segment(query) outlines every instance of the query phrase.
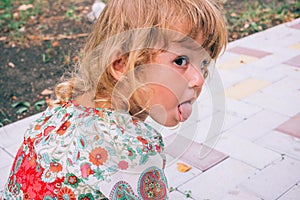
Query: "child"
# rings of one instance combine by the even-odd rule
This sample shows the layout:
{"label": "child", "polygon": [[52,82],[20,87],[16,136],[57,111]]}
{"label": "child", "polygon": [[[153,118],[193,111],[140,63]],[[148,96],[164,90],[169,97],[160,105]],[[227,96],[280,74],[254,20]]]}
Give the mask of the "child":
{"label": "child", "polygon": [[192,104],[200,94],[204,79],[207,75],[207,66],[211,59],[215,60],[227,41],[226,26],[218,8],[211,0],[110,0],[97,20],[87,42],[79,67],[73,77],[55,88],[59,100],[56,106],[49,107],[38,120],[32,124],[25,134],[24,141],[18,152],[3,194],[3,199],[115,199],[168,199],[166,178],[164,174],[165,161],[164,146],[161,135],[143,121],[149,116],[162,125],[167,126],[175,126],[189,117],[192,111]]}

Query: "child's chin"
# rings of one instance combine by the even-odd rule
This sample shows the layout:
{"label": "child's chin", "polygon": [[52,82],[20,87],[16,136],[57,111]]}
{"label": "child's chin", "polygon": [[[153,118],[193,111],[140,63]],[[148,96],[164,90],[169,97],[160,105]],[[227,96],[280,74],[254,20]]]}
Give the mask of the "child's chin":
{"label": "child's chin", "polygon": [[164,126],[170,128],[174,128],[178,127],[178,126],[180,123],[181,122],[176,119],[174,119],[169,121],[168,121],[164,123],[160,123]]}

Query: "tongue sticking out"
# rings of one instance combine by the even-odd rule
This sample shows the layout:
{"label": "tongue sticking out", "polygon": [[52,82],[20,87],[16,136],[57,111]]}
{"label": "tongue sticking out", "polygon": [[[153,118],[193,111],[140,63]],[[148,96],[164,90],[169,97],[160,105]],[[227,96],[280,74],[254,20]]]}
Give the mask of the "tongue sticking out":
{"label": "tongue sticking out", "polygon": [[186,102],[181,104],[178,106],[179,115],[179,119],[181,123],[182,122],[188,119],[188,118],[191,114],[192,110],[192,104],[190,102]]}

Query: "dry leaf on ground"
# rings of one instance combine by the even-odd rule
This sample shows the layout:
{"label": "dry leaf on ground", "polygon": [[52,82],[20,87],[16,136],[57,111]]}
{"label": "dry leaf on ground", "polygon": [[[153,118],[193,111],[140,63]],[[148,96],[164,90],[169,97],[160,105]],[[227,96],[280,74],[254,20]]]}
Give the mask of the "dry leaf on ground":
{"label": "dry leaf on ground", "polygon": [[177,163],[177,168],[179,172],[185,172],[189,171],[192,167],[186,164],[182,163]]}

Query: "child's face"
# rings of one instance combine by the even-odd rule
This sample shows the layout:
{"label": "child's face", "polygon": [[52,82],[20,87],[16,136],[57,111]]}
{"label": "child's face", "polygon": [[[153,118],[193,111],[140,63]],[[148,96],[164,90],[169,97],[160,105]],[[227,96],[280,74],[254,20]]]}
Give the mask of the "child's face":
{"label": "child's face", "polygon": [[152,90],[153,94],[150,97],[149,112],[151,117],[160,124],[167,126],[175,126],[180,122],[184,122],[191,115],[192,109],[192,105],[200,93],[204,82],[203,69],[210,60],[210,56],[205,50],[201,48],[202,43],[203,43],[201,34],[199,34],[195,41],[190,41],[193,39],[189,39],[180,42],[172,43],[168,50],[157,54],[153,62],[144,68],[145,78],[145,85]]}

